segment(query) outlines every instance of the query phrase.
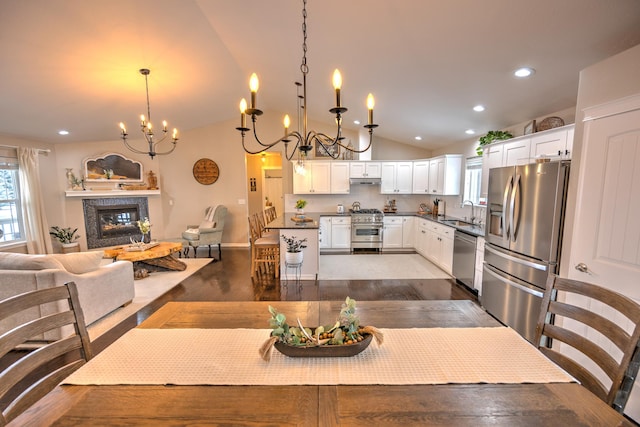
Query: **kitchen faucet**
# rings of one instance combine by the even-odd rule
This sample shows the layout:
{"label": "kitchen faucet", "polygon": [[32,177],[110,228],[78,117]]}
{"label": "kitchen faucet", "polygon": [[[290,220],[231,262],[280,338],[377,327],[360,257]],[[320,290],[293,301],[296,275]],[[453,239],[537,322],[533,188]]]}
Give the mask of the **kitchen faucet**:
{"label": "kitchen faucet", "polygon": [[464,205],[468,203],[471,205],[471,215],[470,219],[472,224],[476,223],[475,222],[476,217],[475,216],[474,203],[470,200],[465,200],[464,202],[463,200],[462,206],[466,206]]}

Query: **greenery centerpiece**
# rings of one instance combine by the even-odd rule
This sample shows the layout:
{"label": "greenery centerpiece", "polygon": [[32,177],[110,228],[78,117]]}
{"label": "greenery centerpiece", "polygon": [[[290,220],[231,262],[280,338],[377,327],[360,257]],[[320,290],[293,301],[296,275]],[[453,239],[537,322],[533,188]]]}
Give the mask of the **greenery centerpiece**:
{"label": "greenery centerpiece", "polygon": [[270,317],[269,325],[272,330],[270,338],[260,347],[260,354],[264,360],[269,361],[271,356],[271,351],[273,346],[285,355],[296,357],[320,357],[351,356],[363,351],[374,337],[379,346],[383,343],[383,334],[376,328],[372,326],[361,326],[356,311],[356,301],[348,296],[342,306],[338,317],[334,325],[317,326],[315,330],[302,325],[298,318],[296,326],[288,325],[285,314],[278,312],[274,307],[269,306]]}
{"label": "greenery centerpiece", "polygon": [[77,240],[80,236],[76,234],[78,229],[76,228],[72,230],[70,227],[64,228],[57,226],[52,226],[49,234],[51,235],[63,245],[78,244],[75,240]]}
{"label": "greenery centerpiece", "polygon": [[138,228],[142,234],[141,244],[142,243],[148,243],[150,242],[150,238],[149,233],[150,233],[151,225],[149,220],[147,216],[143,220],[139,220],[136,222],[138,227]]}
{"label": "greenery centerpiece", "polygon": [[498,131],[490,131],[485,135],[478,139],[479,145],[476,150],[477,154],[481,156],[483,155],[483,147],[493,142],[500,140],[504,140],[509,139],[514,137],[510,132],[497,130]]}
{"label": "greenery centerpiece", "polygon": [[307,201],[303,199],[298,199],[296,202],[296,203],[295,207],[299,216],[302,216],[304,213],[304,208],[307,204]]}

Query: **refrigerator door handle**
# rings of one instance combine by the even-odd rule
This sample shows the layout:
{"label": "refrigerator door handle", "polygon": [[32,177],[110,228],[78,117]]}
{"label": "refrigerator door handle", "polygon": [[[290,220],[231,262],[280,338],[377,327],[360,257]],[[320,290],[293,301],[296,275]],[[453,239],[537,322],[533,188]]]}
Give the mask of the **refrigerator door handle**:
{"label": "refrigerator door handle", "polygon": [[[519,195],[521,182],[521,176],[522,175],[518,174],[515,182],[512,189],[510,201],[510,217],[511,239],[512,241],[516,241],[517,235],[520,211],[520,202],[519,198],[517,199]],[[516,200],[518,204],[518,217],[516,218],[515,214],[516,208]]]}
{"label": "refrigerator door handle", "polygon": [[544,298],[544,293],[530,288],[517,283],[508,279],[504,276],[495,271],[490,265],[485,265],[485,272],[486,272],[503,282],[517,289],[540,298]]}
{"label": "refrigerator door handle", "polygon": [[485,251],[486,251],[515,263],[519,264],[539,270],[544,271],[548,271],[547,265],[535,263],[530,261],[524,260],[495,249],[489,245],[485,245]]}
{"label": "refrigerator door handle", "polygon": [[509,200],[509,194],[511,193],[512,189],[513,180],[513,176],[510,176],[506,184],[503,197],[502,214],[501,218],[504,229],[504,236],[506,240],[509,240],[510,227],[510,223],[507,222],[507,204]]}

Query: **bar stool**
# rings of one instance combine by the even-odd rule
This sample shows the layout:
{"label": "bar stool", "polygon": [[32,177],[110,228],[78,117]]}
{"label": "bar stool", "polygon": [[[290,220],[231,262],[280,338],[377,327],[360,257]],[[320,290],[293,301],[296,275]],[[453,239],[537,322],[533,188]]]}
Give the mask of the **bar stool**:
{"label": "bar stool", "polygon": [[279,236],[274,234],[266,236],[261,236],[260,228],[255,215],[248,218],[250,232],[251,254],[251,276],[255,277],[259,269],[269,273],[273,271],[274,277],[279,278],[280,262],[280,247]]}

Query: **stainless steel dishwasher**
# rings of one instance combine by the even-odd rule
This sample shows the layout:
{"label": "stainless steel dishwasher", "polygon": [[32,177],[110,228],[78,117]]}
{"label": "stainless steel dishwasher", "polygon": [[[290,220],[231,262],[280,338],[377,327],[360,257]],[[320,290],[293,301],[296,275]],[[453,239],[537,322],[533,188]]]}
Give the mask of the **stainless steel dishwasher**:
{"label": "stainless steel dishwasher", "polygon": [[461,283],[472,289],[474,288],[475,262],[477,237],[473,236],[460,231],[456,229],[454,236],[454,244],[453,265],[452,269],[454,277]]}

